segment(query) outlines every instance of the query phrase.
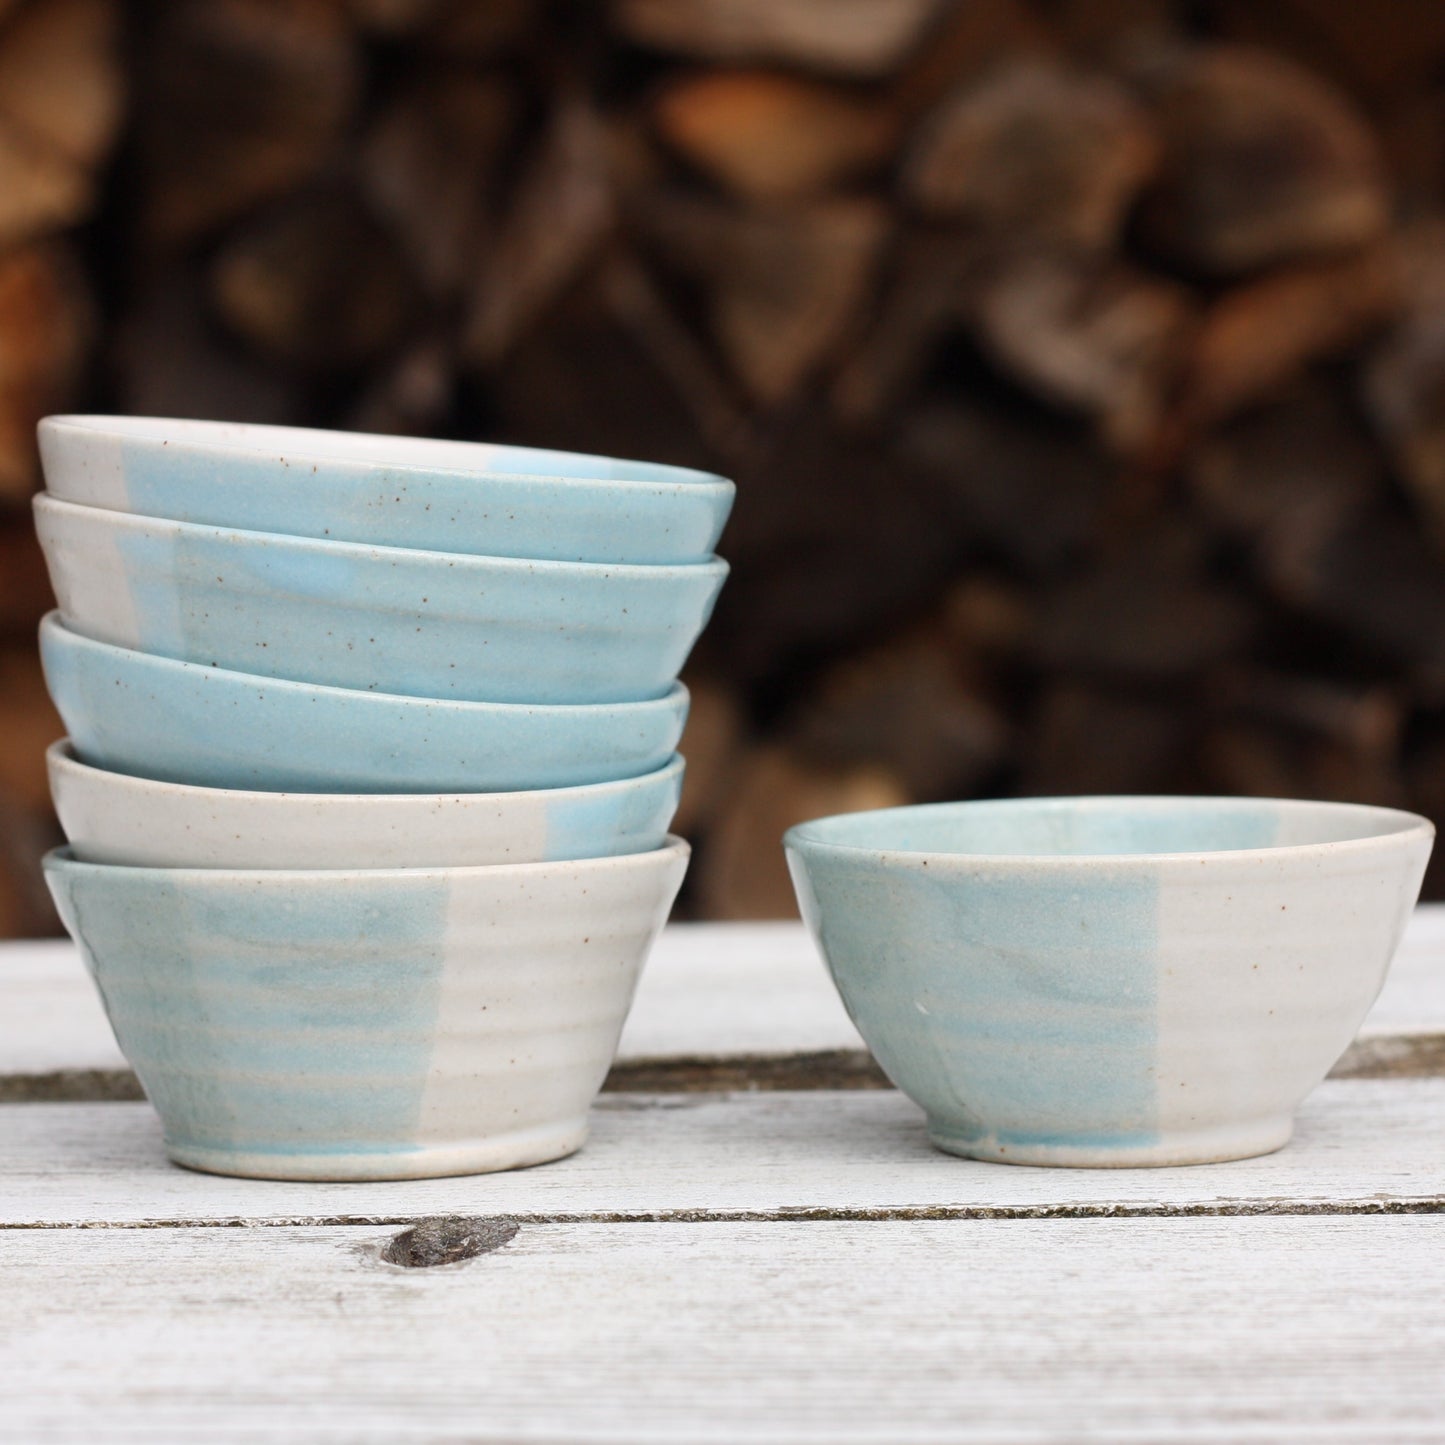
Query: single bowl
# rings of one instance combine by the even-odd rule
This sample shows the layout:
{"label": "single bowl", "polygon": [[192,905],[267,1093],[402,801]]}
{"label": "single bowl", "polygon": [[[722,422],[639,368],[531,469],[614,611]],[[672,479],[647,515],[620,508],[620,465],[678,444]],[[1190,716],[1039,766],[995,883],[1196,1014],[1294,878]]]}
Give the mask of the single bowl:
{"label": "single bowl", "polygon": [[223,669],[197,666],[95,642],[67,629],[53,611],[41,623],[40,643],[47,684],[80,759],[94,767],[165,781],[218,788],[319,793],[481,793],[568,787],[637,776],[661,768],[676,749],[687,714],[688,694],[679,683],[663,699],[619,704],[538,706],[429,700],[277,681]]}
{"label": "single bowl", "polygon": [[37,528],[63,618],[72,629],[100,641],[180,660],[289,680],[420,697],[527,703],[597,703],[660,697],[670,688],[711,611],[727,570],[724,562],[650,567],[523,561],[372,547],[193,525],[76,505],[40,495],[35,502]]}
{"label": "single bowl", "polygon": [[849,1012],[884,1070],[927,1113],[930,1137],[940,1149],[976,1158],[1023,1164],[1101,1166],[1203,1163],[1270,1152],[1288,1141],[1294,1109],[1346,1049],[1376,996],[1419,890],[1435,831],[1426,819],[1394,810],[1334,803],[1212,798],[1082,798],[977,802],[891,809],[805,822],[783,840],[801,907]]}
{"label": "single bowl", "polygon": [[722,477],[683,468],[518,447],[222,422],[115,416],[54,416],[41,421],[39,435],[47,486],[54,495],[74,503],[222,527],[499,557],[656,564],[700,562],[712,554],[732,504],[735,487]]}
{"label": "single bowl", "polygon": [[477,868],[305,872],[132,868],[76,862],[62,849],[45,858],[46,880],[95,980],[122,1049],[160,1115],[171,1159],[193,1168],[242,1176],[315,1180],[399,1179],[499,1170],[556,1159],[577,1149],[586,1136],[587,1112],[608,1071],[644,960],[686,871],[687,844],[673,838],[663,849],[615,858]]}
{"label": "single bowl", "polygon": [[65,740],[47,750],[51,793],[72,854],[79,861],[149,867],[252,869],[335,869],[475,866],[573,860],[641,852],[661,847],[679,800],[684,764],[677,755],[659,770],[634,778],[569,788],[497,793],[363,794],[272,792],[202,787],[152,780],[92,767],[80,762]]}

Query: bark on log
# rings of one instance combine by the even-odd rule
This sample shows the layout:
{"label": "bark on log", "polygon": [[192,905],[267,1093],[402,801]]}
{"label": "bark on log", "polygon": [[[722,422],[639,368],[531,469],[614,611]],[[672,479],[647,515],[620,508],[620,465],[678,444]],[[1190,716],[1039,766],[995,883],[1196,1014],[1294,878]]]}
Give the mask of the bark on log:
{"label": "bark on log", "polygon": [[1147,116],[1124,89],[1108,79],[1041,62],[1027,62],[960,90],[928,120],[906,161],[902,180],[906,194],[924,213],[965,221],[1012,252],[1030,247],[1099,253],[1116,242],[1127,210],[1157,164],[1160,146]]}
{"label": "bark on log", "polygon": [[823,6],[812,0],[614,0],[613,13],[617,28],[630,40],[653,48],[717,60],[741,62],[776,61],[860,76],[887,74],[923,39],[928,27],[944,7],[944,0],[831,0]]}
{"label": "bark on log", "polygon": [[1166,62],[1148,77],[1148,87],[1166,148],[1161,173],[1145,207],[1146,230],[1153,244],[1181,263],[1218,276],[1233,276],[1283,261],[1353,248],[1379,238],[1388,223],[1389,205],[1380,159],[1366,124],[1346,98],[1309,73],[1280,58],[1241,47],[1205,47]]}
{"label": "bark on log", "polygon": [[744,200],[764,203],[812,198],[879,166],[894,144],[894,117],[880,103],[861,100],[838,88],[802,78],[761,71],[723,71],[685,77],[662,90],[653,107],[655,123],[666,143],[695,167]]}
{"label": "bark on log", "polygon": [[156,28],[145,44],[138,124],[140,170],[144,187],[143,228],[150,239],[166,245],[188,240],[252,209],[258,202],[280,195],[319,171],[340,143],[360,90],[361,74],[356,32],[340,0],[179,0],[159,10]]}
{"label": "bark on log", "polygon": [[73,224],[88,215],[94,205],[98,167],[112,145],[120,123],[123,87],[117,51],[119,16],[113,0],[34,0],[0,26],[0,247],[10,246],[53,228]]}

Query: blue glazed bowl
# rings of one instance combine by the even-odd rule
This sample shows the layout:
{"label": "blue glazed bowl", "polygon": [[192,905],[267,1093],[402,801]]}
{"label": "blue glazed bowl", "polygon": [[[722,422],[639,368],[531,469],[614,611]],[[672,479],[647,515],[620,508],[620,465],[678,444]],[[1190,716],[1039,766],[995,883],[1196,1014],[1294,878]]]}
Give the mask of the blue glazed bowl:
{"label": "blue glazed bowl", "polygon": [[105,416],[55,416],[43,420],[38,431],[47,484],[53,495],[76,503],[220,527],[461,553],[553,560],[664,564],[703,561],[713,552],[733,502],[734,485],[719,476],[676,467],[517,447],[207,421]]}
{"label": "blue glazed bowl", "polygon": [[411,1178],[504,1169],[558,1158],[584,1142],[589,1107],[608,1071],[646,954],[667,915],[686,868],[688,845],[672,838],[655,851],[591,860],[472,868],[308,871],[241,871],[119,867],[75,862],[62,850],[45,859],[46,880],[96,982],[117,1039],[161,1117],[168,1154],[189,1167],[245,1176],[332,1180]]}
{"label": "blue glazed bowl", "polygon": [[224,788],[309,792],[489,792],[564,787],[636,776],[662,767],[675,751],[686,718],[689,695],[680,684],[660,699],[621,704],[538,706],[437,701],[285,682],[162,658],[93,641],[74,633],[52,612],[41,624],[40,643],[47,684],[80,759],[92,766],[166,781]]}
{"label": "blue glazed bowl", "polygon": [[884,1070],[928,1115],[930,1137],[942,1150],[1000,1162],[1096,1166],[1200,1163],[1269,1152],[1288,1141],[1295,1109],[1347,1047],[1377,994],[1420,887],[1435,830],[1424,818],[1384,808],[1277,800],[1167,797],[1016,800],[910,807],[817,820],[791,829],[784,842],[802,910],[849,1012]]}
{"label": "blue glazed bowl", "polygon": [[102,642],[181,660],[283,679],[428,698],[529,703],[599,703],[661,697],[670,688],[711,611],[727,570],[723,561],[652,567],[497,559],[319,541],[270,533],[237,532],[80,506],[41,496],[35,499],[37,526],[62,616],[69,628]]}

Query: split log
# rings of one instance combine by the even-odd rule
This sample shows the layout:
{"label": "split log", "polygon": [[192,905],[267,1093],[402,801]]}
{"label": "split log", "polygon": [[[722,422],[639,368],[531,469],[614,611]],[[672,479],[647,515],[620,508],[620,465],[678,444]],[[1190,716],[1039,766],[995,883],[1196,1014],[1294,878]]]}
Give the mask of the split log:
{"label": "split log", "polygon": [[880,765],[898,779],[912,798],[926,800],[964,796],[977,788],[1004,759],[1008,730],[997,708],[977,687],[968,685],[943,628],[932,626],[899,635],[832,665],[810,687],[804,700],[786,715],[779,729],[799,755],[827,768],[842,769]]}
{"label": "split log", "polygon": [[305,380],[291,369],[257,357],[241,346],[213,318],[207,277],[196,266],[169,268],[131,298],[130,308],[116,321],[110,357],[116,404],[121,411],[140,415],[230,419],[298,425],[312,419],[311,398]]}
{"label": "split log", "polygon": [[706,637],[714,667],[756,694],[790,686],[802,668],[879,636],[936,602],[957,568],[961,541],[950,521],[952,505],[946,482],[872,439],[818,425],[818,412],[802,407],[778,427],[762,457],[737,472],[740,501],[726,534],[725,550],[734,568]]}
{"label": "split log", "polygon": [[18,807],[0,792],[0,938],[35,938],[61,935],[63,930],[44,881],[40,860],[48,849],[63,843],[64,839],[48,808],[43,812],[34,812]]}
{"label": "split log", "polygon": [[117,51],[119,16],[113,0],[34,0],[0,27],[0,246],[10,246],[48,230],[75,223],[89,214],[95,202],[98,167],[110,148],[119,127],[123,88]]}
{"label": "split log", "polygon": [[362,143],[359,165],[360,185],[373,211],[393,228],[419,281],[436,296],[457,294],[480,268],[486,219],[494,203],[493,182],[516,122],[516,96],[504,82],[465,75],[431,75],[403,89],[378,116]]}
{"label": "split log", "polygon": [[1416,525],[1384,508],[1351,518],[1350,524],[1329,537],[1300,536],[1293,550],[1283,555],[1275,583],[1281,596],[1297,610],[1326,622],[1363,649],[1371,667],[1404,666],[1424,706],[1445,706],[1445,630],[1439,623],[1445,615],[1445,573]]}
{"label": "split log", "polygon": [[1201,765],[1207,785],[1212,791],[1253,796],[1323,798],[1395,807],[1409,806],[1409,798],[1403,780],[1391,762],[1363,756],[1332,740],[1243,723],[1230,723],[1212,730],[1202,743]]}
{"label": "split log", "polygon": [[0,639],[22,639],[29,643],[41,618],[54,603],[43,557],[36,539],[33,522],[27,511],[18,510],[13,513],[0,513]]}
{"label": "split log", "polygon": [[1377,348],[1364,371],[1365,395],[1373,420],[1388,445],[1399,473],[1440,540],[1445,543],[1445,305],[1437,310],[1415,312]]}
{"label": "split log", "polygon": [[866,200],[837,200],[783,209],[738,211],[693,198],[671,197],[650,206],[638,219],[660,258],[703,289],[717,341],[737,378],[758,402],[773,406],[791,398],[821,361],[832,352],[864,301],[886,235],[887,217],[881,208]]}
{"label": "split log", "polygon": [[1185,527],[1167,525],[1139,538],[1116,554],[1097,556],[1087,571],[1056,588],[1041,604],[1032,650],[1035,663],[1049,671],[1178,683],[1219,663],[1245,654],[1258,630],[1259,617],[1252,601],[1209,576],[1204,542]]}
{"label": "split log", "polygon": [[419,436],[444,435],[454,393],[454,350],[447,339],[427,334],[405,347],[372,377],[341,419],[346,429],[364,432]]}
{"label": "split log", "polygon": [[840,770],[821,767],[782,746],[755,749],[734,773],[730,797],[709,835],[698,890],[704,916],[716,919],[778,918],[796,917],[797,907],[781,844],[782,834],[791,826],[818,816],[905,804],[911,800],[906,788],[884,768],[869,765]]}
{"label": "split log", "polygon": [[571,97],[560,105],[528,168],[485,266],[468,323],[464,345],[469,357],[481,366],[494,367],[505,357],[525,328],[534,322],[599,251],[615,224],[615,206],[608,166],[606,136],[598,117],[585,102]]}
{"label": "split log", "polygon": [[139,170],[144,188],[143,219],[147,236],[166,245],[189,240],[296,186],[319,171],[340,144],[360,89],[361,72],[356,30],[340,0],[181,0],[159,9],[157,23],[144,46],[138,109]]}
{"label": "split log", "polygon": [[1288,574],[1299,547],[1323,546],[1379,495],[1385,483],[1384,462],[1367,431],[1352,417],[1348,396],[1338,384],[1320,377],[1297,385],[1273,405],[1245,413],[1200,442],[1186,459],[1185,472],[1194,497],[1209,518],[1251,549],[1266,579]]}
{"label": "split log", "polygon": [[241,228],[217,257],[213,267],[215,307],[225,323],[263,355],[308,369],[350,371],[368,362],[398,340],[413,311],[412,279],[390,234],[374,219],[350,189],[326,186],[302,195]]}
{"label": "split log", "polygon": [[745,722],[738,694],[726,685],[691,671],[685,678],[691,697],[686,727],[680,749],[687,761],[680,804],[671,830],[686,838],[705,832],[732,794],[734,770],[744,750]]}
{"label": "split log", "polygon": [[78,382],[90,340],[92,318],[86,281],[72,254],[58,245],[34,245],[0,254],[0,499],[18,501],[28,497],[40,480],[34,427],[45,413],[64,409]]}
{"label": "split log", "polygon": [[1171,701],[1106,690],[1074,681],[1060,681],[1047,687],[1025,737],[1019,787],[1025,795],[1112,794],[1147,794],[1177,791],[1187,778],[1188,752],[1193,740],[1189,712]]}
{"label": "split log", "polygon": [[1240,47],[1207,47],[1188,52],[1161,65],[1147,77],[1154,115],[1166,145],[1162,169],[1145,207],[1145,229],[1152,244],[1176,260],[1207,273],[1230,277],[1282,261],[1354,248],[1379,238],[1388,223],[1389,205],[1382,165],[1366,123],[1345,97],[1314,76],[1281,58]]}
{"label": "split log", "polygon": [[859,99],[840,89],[802,78],[757,71],[723,71],[686,77],[664,88],[652,106],[657,129],[672,150],[743,200],[764,203],[812,198],[878,167],[892,148],[896,123],[879,103]]}
{"label": "split log", "polygon": [[1363,254],[1338,261],[1305,263],[1226,291],[1207,313],[1195,348],[1182,403],[1183,413],[1193,427],[1208,424],[1268,398],[1314,363],[1338,355],[1376,331],[1394,314],[1399,302],[1398,275],[1392,256],[1383,248],[1372,248]]}
{"label": "split log", "polygon": [[1035,408],[995,405],[985,398],[921,404],[902,420],[897,448],[899,458],[937,480],[947,504],[941,515],[961,537],[980,540],[1029,574],[1052,573],[1084,551],[1099,529],[1112,470],[1080,429]]}
{"label": "split log", "polygon": [[1039,257],[1006,267],[980,289],[975,316],[981,339],[1000,367],[1045,398],[1093,417],[1106,444],[1119,453],[1141,453],[1156,436],[1192,339],[1195,307],[1185,288],[1120,265],[1095,273]]}
{"label": "split log", "polygon": [[918,383],[933,350],[972,313],[981,282],[990,270],[986,251],[951,232],[933,228],[907,231],[893,250],[893,258],[873,315],[851,356],[843,362],[832,389],[831,402],[842,424],[853,426],[875,422]]}
{"label": "split log", "polygon": [[1116,242],[1129,206],[1156,167],[1160,147],[1147,115],[1122,87],[1102,76],[1075,72],[1057,65],[1031,61],[1014,65],[979,83],[965,87],[937,109],[921,131],[905,162],[902,182],[906,195],[926,214],[965,221],[1010,253],[1031,247],[1098,253]]}
{"label": "split log", "polygon": [[1377,99],[1433,84],[1445,59],[1445,10],[1434,0],[1395,0],[1363,12],[1356,0],[1292,0],[1284,6],[1258,4],[1258,0],[1217,0],[1211,9],[1214,22],[1229,36],[1279,50],[1323,74],[1366,92]]}
{"label": "split log", "polygon": [[0,734],[6,741],[0,752],[0,796],[31,815],[43,815],[49,811],[50,797],[44,754],[49,744],[64,735],[64,726],[50,701],[32,637],[0,647]]}
{"label": "split log", "polygon": [[893,70],[919,44],[947,0],[833,0],[822,6],[814,0],[614,0],[612,10],[615,26],[629,40],[651,48],[721,61],[795,63],[817,70],[864,76],[881,76]]}
{"label": "split log", "polygon": [[1406,700],[1399,689],[1381,685],[1361,686],[1320,677],[1309,677],[1252,666],[1227,669],[1211,681],[1210,708],[1226,716],[1327,741],[1384,767],[1399,755],[1406,719]]}

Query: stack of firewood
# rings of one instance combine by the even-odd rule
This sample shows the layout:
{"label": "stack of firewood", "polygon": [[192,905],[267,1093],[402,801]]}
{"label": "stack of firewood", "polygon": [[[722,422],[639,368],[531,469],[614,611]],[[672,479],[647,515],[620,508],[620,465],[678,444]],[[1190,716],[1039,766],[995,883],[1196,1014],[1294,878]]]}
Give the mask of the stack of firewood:
{"label": "stack of firewood", "polygon": [[790,911],[777,837],[796,818],[860,805],[1016,791],[1236,791],[1370,799],[1445,813],[1445,16],[1437,0],[1204,0],[623,0],[587,5],[514,0],[0,0],[0,932],[44,921],[28,860],[51,833],[38,752],[57,726],[44,702],[29,638],[47,598],[22,503],[36,483],[31,427],[42,410],[77,406],[497,438],[708,466],[738,478],[732,581],[692,672],[691,777],[680,826],[699,843],[688,906],[701,917]]}

